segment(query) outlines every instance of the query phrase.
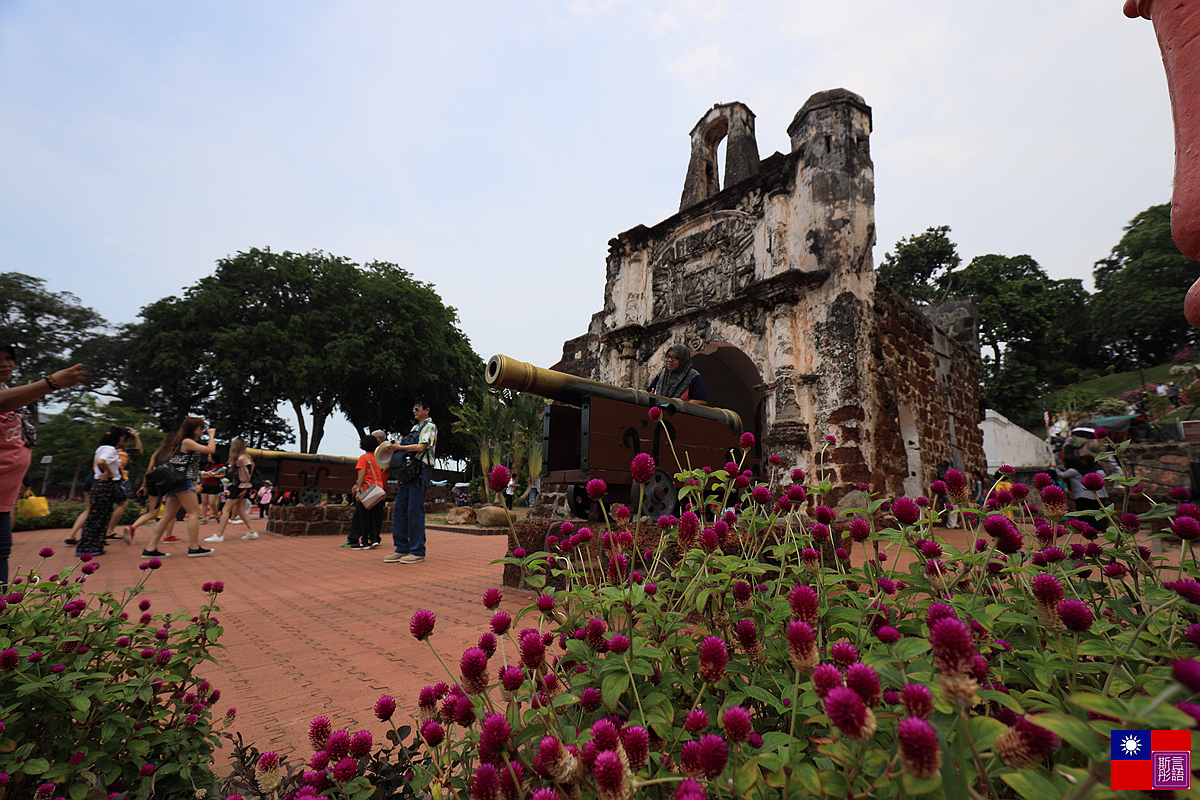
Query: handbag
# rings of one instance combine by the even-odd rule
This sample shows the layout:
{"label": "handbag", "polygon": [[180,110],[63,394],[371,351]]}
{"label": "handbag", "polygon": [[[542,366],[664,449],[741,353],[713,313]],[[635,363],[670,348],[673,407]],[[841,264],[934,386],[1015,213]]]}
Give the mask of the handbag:
{"label": "handbag", "polygon": [[50,512],[48,502],[45,497],[38,496],[34,496],[32,490],[27,488],[21,497],[17,500],[16,509],[18,518],[32,518],[48,516]]}
{"label": "handbag", "polygon": [[384,489],[378,485],[373,485],[361,491],[360,491],[356,498],[363,507],[368,509],[372,508],[376,505],[385,497],[386,493]]}
{"label": "handbag", "polygon": [[[150,485],[148,489],[151,493],[161,497],[168,494],[172,494],[180,490],[187,482],[186,473],[176,465],[169,460],[146,473],[145,482]],[[178,447],[171,458],[180,452]]]}

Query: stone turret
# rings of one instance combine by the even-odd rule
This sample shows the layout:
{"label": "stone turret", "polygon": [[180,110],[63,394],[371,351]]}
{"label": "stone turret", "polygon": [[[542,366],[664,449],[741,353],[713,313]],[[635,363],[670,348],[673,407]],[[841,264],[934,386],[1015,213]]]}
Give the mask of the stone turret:
{"label": "stone turret", "polygon": [[740,101],[716,105],[698,121],[691,132],[691,154],[680,206],[681,211],[716,194],[721,190],[717,159],[717,149],[722,139],[726,139],[725,185],[730,186],[757,174],[760,160],[755,136],[754,113]]}

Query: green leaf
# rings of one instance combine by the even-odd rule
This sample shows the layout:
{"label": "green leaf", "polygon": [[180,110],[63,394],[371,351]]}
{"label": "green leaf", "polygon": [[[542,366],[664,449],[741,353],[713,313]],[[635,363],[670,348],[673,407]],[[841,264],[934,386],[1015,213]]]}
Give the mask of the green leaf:
{"label": "green leaf", "polygon": [[904,662],[909,662],[921,654],[931,649],[930,643],[924,638],[911,637],[901,640],[892,646],[897,658]]}
{"label": "green leaf", "polygon": [[902,776],[902,784],[905,792],[910,795],[929,794],[936,792],[942,784],[942,779],[938,774],[923,781],[920,781],[905,772]]}
{"label": "green leaf", "polygon": [[617,708],[617,703],[623,693],[629,688],[629,675],[625,672],[614,672],[604,677],[601,688],[602,700],[606,708],[614,712]]}
{"label": "green leaf", "polygon": [[1002,775],[1002,779],[1014,790],[1027,800],[1061,800],[1062,792],[1056,788],[1052,782],[1036,772],[1026,770]]}
{"label": "green leaf", "polygon": [[72,705],[78,710],[85,713],[91,708],[91,701],[89,697],[85,695],[76,695],[71,698]]}
{"label": "green leaf", "polygon": [[1032,717],[1029,721],[1052,732],[1057,734],[1067,741],[1077,749],[1093,758],[1100,758],[1108,749],[1108,741],[1102,741],[1097,733],[1090,728],[1086,723],[1076,717],[1066,714],[1055,712],[1049,712]]}
{"label": "green leaf", "polygon": [[20,765],[19,769],[27,775],[41,775],[50,769],[50,764],[47,760],[39,758],[29,758]]}
{"label": "green leaf", "polygon": [[758,764],[751,760],[746,763],[738,772],[734,779],[733,795],[737,797],[749,797],[751,788],[760,781],[760,773]]}
{"label": "green leaf", "polygon": [[[970,719],[968,723],[968,729],[976,749],[982,751],[990,749],[995,738],[1007,728],[1003,723],[990,717],[977,716]],[[1039,720],[1043,717],[1039,716]]]}

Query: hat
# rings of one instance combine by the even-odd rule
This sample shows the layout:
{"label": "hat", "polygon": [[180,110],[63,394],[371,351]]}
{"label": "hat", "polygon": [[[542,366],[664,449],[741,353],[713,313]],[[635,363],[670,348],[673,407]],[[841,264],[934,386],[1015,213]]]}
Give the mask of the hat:
{"label": "hat", "polygon": [[386,438],[386,432],[382,430],[374,430],[370,432],[371,436],[378,438]]}
{"label": "hat", "polygon": [[391,456],[397,446],[389,441],[384,441],[374,450],[374,459],[377,466],[382,469],[390,468],[391,460]]}

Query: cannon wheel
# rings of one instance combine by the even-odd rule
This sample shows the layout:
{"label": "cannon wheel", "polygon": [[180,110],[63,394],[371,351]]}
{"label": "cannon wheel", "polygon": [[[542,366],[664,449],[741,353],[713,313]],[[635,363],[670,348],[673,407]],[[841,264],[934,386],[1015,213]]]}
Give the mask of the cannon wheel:
{"label": "cannon wheel", "polygon": [[309,485],[301,488],[297,493],[297,500],[301,506],[316,506],[320,504],[325,494],[315,485]]}
{"label": "cannon wheel", "polygon": [[636,500],[640,495],[642,499],[640,510],[640,515],[657,518],[662,515],[674,515],[678,507],[678,492],[673,479],[665,470],[657,469],[652,477],[645,485],[644,496],[637,484],[630,486],[631,500]]}
{"label": "cannon wheel", "polygon": [[575,517],[580,518],[587,519],[590,512],[591,505],[591,501],[587,494],[585,486],[581,485],[573,485],[568,487],[567,492],[567,504],[570,511]]}

